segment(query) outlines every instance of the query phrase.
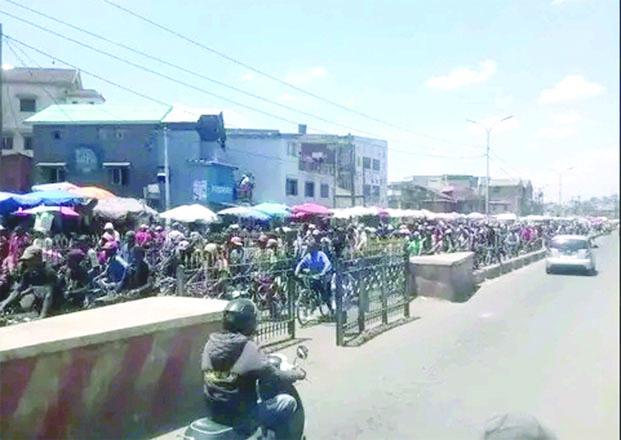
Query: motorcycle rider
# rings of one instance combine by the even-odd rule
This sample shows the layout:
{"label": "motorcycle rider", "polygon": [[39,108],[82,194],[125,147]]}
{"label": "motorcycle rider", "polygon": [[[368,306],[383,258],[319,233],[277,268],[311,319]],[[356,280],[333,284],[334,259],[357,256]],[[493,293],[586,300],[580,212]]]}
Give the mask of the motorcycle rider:
{"label": "motorcycle rider", "polygon": [[231,426],[244,435],[252,435],[258,427],[264,427],[273,431],[277,439],[288,439],[289,422],[297,407],[297,401],[290,394],[278,394],[273,397],[258,403],[256,380],[263,384],[272,384],[281,381],[293,382],[305,378],[305,371],[297,367],[288,371],[277,369],[269,363],[266,356],[251,338],[256,329],[258,311],[254,303],[247,299],[240,298],[228,302],[223,315],[223,332],[211,334],[202,354],[202,368],[204,380],[204,391],[208,417],[215,422]]}

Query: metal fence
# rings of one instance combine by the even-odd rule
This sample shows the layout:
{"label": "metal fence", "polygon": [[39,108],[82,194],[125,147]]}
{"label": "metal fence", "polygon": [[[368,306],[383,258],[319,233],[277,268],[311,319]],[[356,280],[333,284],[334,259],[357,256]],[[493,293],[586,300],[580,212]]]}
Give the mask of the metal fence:
{"label": "metal fence", "polygon": [[409,317],[409,307],[410,299],[408,283],[409,279],[408,272],[409,268],[408,257],[404,249],[404,242],[400,240],[380,241],[369,247],[363,255],[338,262],[336,283],[336,333],[337,345],[344,345],[367,330],[381,324],[386,324],[402,317]]}
{"label": "metal fence", "polygon": [[295,337],[294,310],[295,284],[292,278],[296,263],[291,259],[279,259],[274,255],[266,253],[261,257],[253,256],[250,262],[245,262],[225,266],[219,265],[217,259],[206,258],[198,266],[194,265],[188,268],[182,265],[177,270],[175,291],[177,295],[228,300],[239,297],[252,299],[260,310],[260,323],[257,330],[256,340],[260,343],[274,342]]}

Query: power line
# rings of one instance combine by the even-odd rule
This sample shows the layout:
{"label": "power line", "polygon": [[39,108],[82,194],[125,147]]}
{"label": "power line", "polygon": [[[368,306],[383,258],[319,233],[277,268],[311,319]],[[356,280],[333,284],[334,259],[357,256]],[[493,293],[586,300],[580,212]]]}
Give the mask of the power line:
{"label": "power line", "polygon": [[[7,39],[7,46],[14,55],[22,65],[23,67],[27,68],[31,78],[33,75],[32,71],[27,66],[23,59],[17,54],[16,50],[11,43]],[[59,104],[57,100],[45,86],[39,84],[39,86],[48,96],[57,106]],[[21,48],[17,47],[18,50],[27,58],[32,62],[39,67],[38,63],[34,62]],[[71,121],[72,119],[62,107],[59,107],[66,117]]]}
{"label": "power line", "polygon": [[238,65],[243,67],[299,92],[346,111],[393,128],[426,138],[444,143],[478,148],[480,146],[474,145],[470,145],[441,138],[414,131],[409,129],[369,115],[335,102],[316,94],[303,89],[268,73],[227,55],[204,44],[183,35],[167,27],[147,18],[116,3],[109,0],[102,0],[106,3],[139,19],[147,23],[173,35]]}
{"label": "power line", "polygon": [[[103,36],[79,27],[41,12],[17,3],[12,0],[5,0],[7,2],[41,16],[104,41],[168,66],[235,91],[268,103],[321,121],[327,123],[368,134],[375,137],[380,137],[373,133],[367,132],[336,122],[324,118],[305,111],[300,110],[253,93],[212,78],[205,75],[183,67],[121,43],[115,41]],[[14,18],[19,19],[17,16],[6,14]],[[28,24],[35,25],[25,20],[22,20]],[[70,41],[76,42],[74,39]]]}
{"label": "power line", "polygon": [[[49,33],[72,42],[81,46],[112,58],[147,72],[193,89],[225,101],[279,120],[294,124],[298,124],[291,120],[253,107],[230,99],[177,79],[115,55],[69,37],[4,11],[0,11],[1,13]],[[377,138],[383,138],[380,135],[353,127],[331,121],[287,106],[282,106],[288,109],[301,113],[314,118]],[[416,153],[419,155],[431,157],[460,158],[467,158],[470,156],[464,156],[446,155],[423,153]],[[402,144],[414,147],[420,149],[422,148],[427,149],[429,148],[401,140],[388,139],[398,144]],[[188,70],[157,58],[153,57],[154,59],[185,71]],[[274,102],[257,95],[249,94],[254,97],[272,103]],[[316,132],[328,134],[328,132],[314,128]],[[393,151],[407,154],[412,153],[396,150]],[[95,34],[85,31],[90,35],[95,35]],[[195,75],[203,77],[200,73]],[[113,41],[100,37],[107,41]],[[122,45],[122,47],[127,48],[127,46]],[[138,53],[143,54],[143,52],[138,51]]]}
{"label": "power line", "polygon": [[509,178],[514,179],[516,178],[512,175],[502,167],[498,161],[490,156],[490,158],[501,171],[506,174]]}
{"label": "power line", "polygon": [[[133,62],[101,50],[51,30],[43,27],[4,11],[0,12],[13,18],[84,47],[105,55],[122,62],[155,75],[209,95],[273,118],[287,122],[296,125],[297,123],[291,120],[247,105],[216,94],[188,83],[158,72]],[[407,152],[386,147],[388,150],[408,154],[414,154],[420,156],[449,158],[462,159],[472,158],[477,156],[462,156]],[[411,146],[418,148],[425,148],[418,145],[398,140],[390,139],[386,139],[399,144]],[[377,138],[383,138],[376,134],[353,128],[355,130]],[[20,43],[32,49],[35,49],[16,39],[12,38],[13,41]],[[317,129],[313,129],[319,133],[330,134],[330,133]],[[150,98],[153,101],[162,103],[161,101]],[[66,64],[70,65],[68,62],[58,60]],[[37,49],[39,53],[46,53]],[[90,76],[95,76],[92,72]],[[126,90],[128,88],[122,87]],[[53,58],[51,55],[47,55]]]}

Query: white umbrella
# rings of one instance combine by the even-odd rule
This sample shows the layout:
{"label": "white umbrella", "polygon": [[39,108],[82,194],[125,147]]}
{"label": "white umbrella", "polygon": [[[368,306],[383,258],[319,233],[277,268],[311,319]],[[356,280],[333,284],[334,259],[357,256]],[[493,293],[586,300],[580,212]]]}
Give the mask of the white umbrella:
{"label": "white umbrella", "polygon": [[192,205],[185,205],[177,207],[160,214],[160,218],[168,219],[185,223],[201,222],[206,223],[218,222],[218,216],[211,210],[199,204],[194,204]]}
{"label": "white umbrella", "polygon": [[56,183],[51,183],[32,186],[32,192],[53,191],[67,191],[78,188],[77,186],[68,182],[60,182]]}
{"label": "white umbrella", "polygon": [[498,214],[495,216],[497,220],[506,221],[516,221],[517,219],[517,215],[513,213],[501,213],[503,214]]}
{"label": "white umbrella", "polygon": [[100,200],[99,199],[97,204],[93,209],[93,214],[109,219],[116,220],[120,219],[129,214],[138,214],[157,215],[156,211],[137,199],[129,198],[114,197]]}

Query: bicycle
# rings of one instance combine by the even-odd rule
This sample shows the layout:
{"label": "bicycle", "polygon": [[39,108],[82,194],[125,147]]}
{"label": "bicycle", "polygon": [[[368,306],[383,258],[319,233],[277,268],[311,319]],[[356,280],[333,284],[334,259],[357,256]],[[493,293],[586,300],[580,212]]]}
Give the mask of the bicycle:
{"label": "bicycle", "polygon": [[302,275],[296,276],[296,280],[300,283],[297,293],[295,308],[298,321],[301,325],[308,324],[313,318],[316,311],[319,311],[320,316],[324,318],[329,315],[329,309],[325,304],[321,295],[313,286],[314,281],[320,280],[319,275],[311,275],[306,269]]}

